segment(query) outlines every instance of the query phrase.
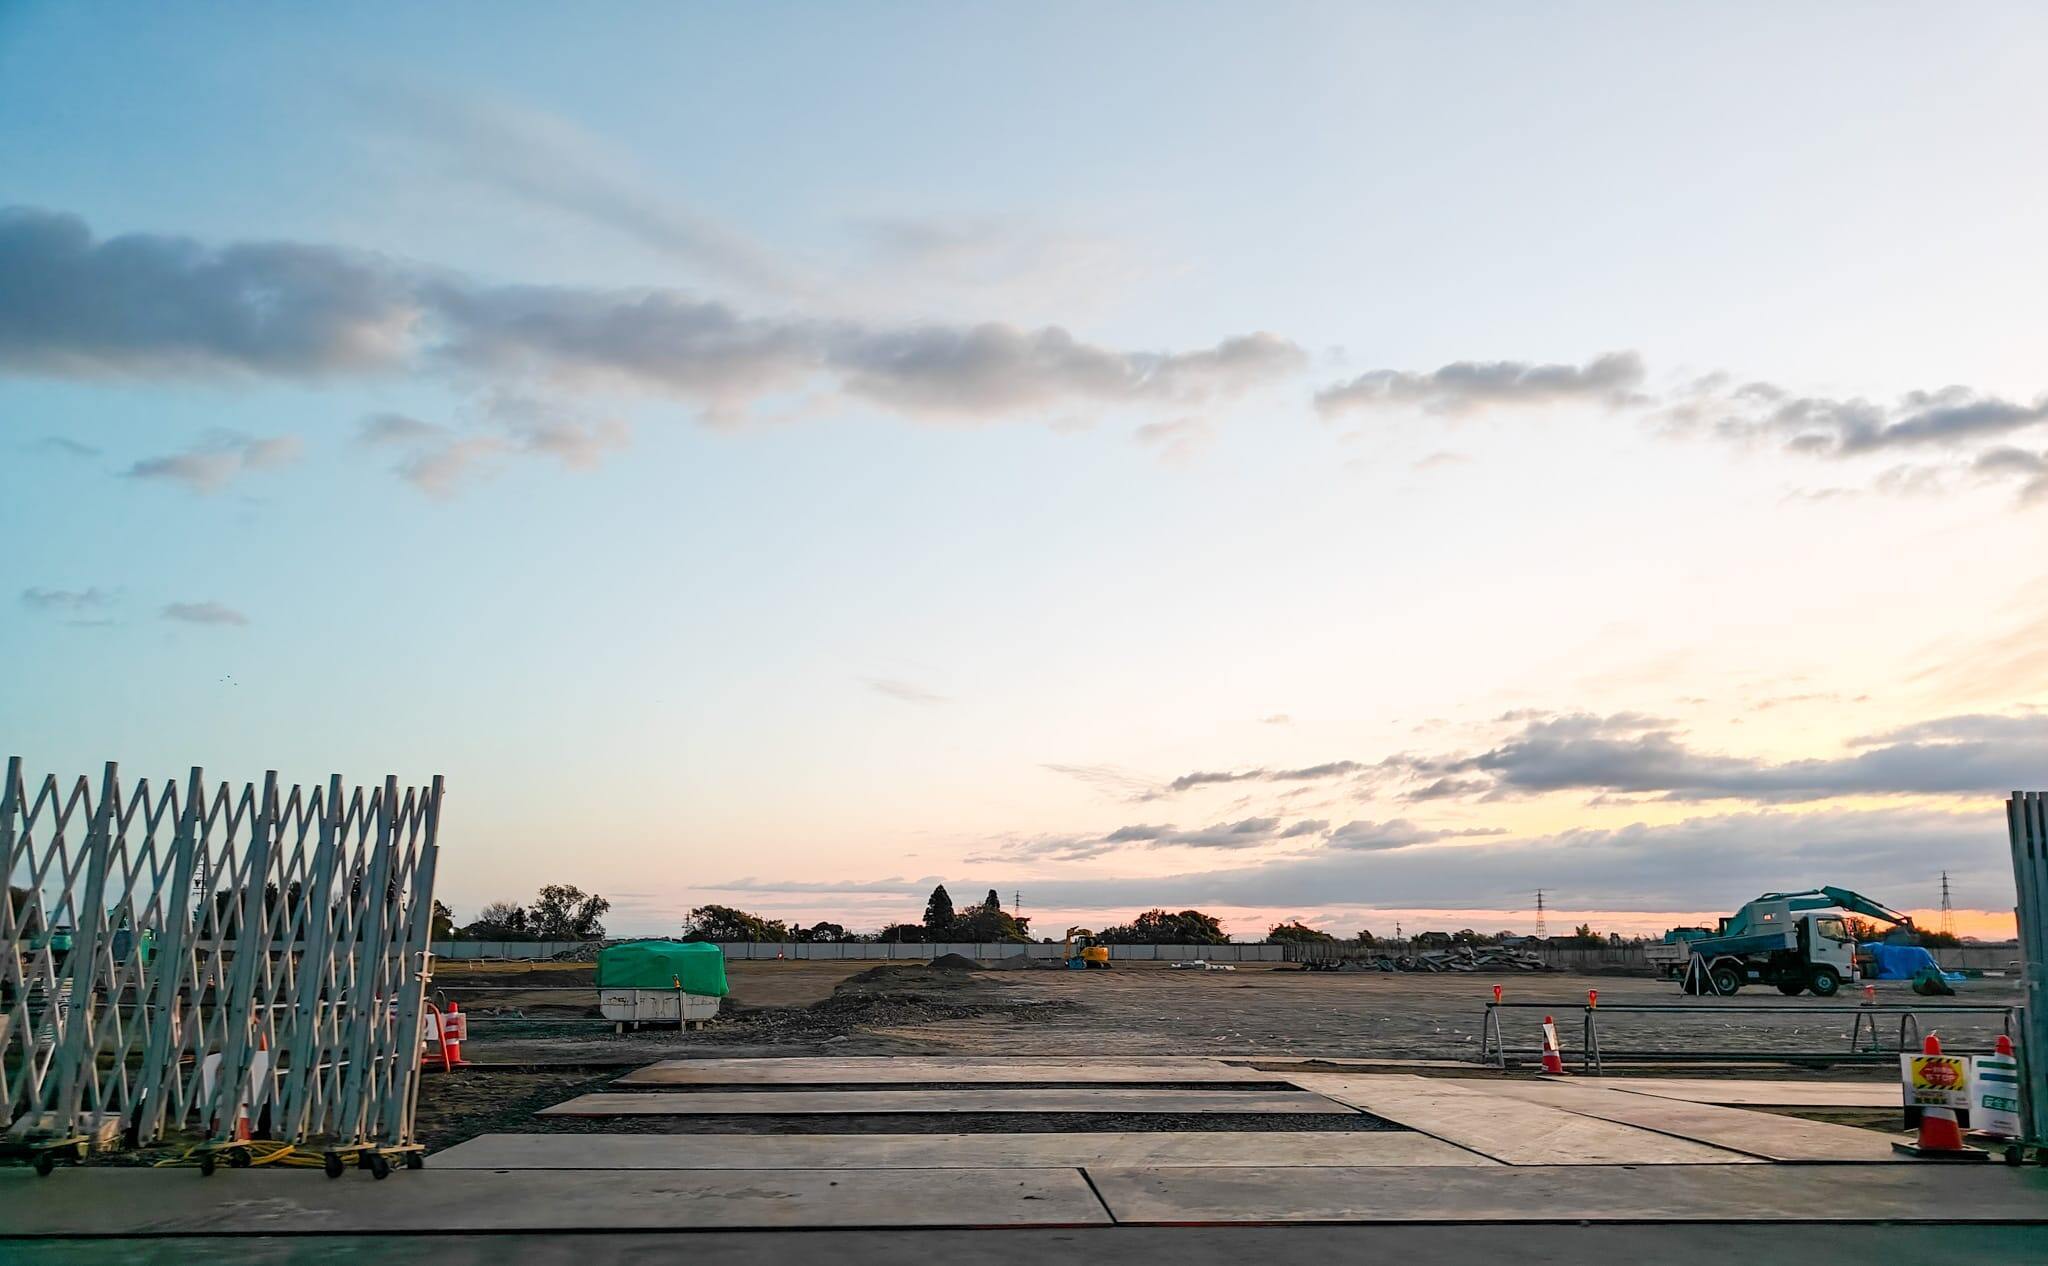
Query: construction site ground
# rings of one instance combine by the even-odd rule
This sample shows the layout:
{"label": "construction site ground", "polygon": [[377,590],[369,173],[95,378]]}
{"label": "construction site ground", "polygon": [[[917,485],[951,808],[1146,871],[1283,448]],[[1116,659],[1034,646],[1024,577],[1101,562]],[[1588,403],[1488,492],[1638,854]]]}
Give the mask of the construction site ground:
{"label": "construction site ground", "polygon": [[[23,1169],[0,1171],[0,1258],[11,1262],[428,1260],[781,1262],[798,1256],[856,1263],[938,1252],[949,1260],[1242,1261],[1260,1254],[1396,1255],[1409,1262],[1651,1260],[1683,1253],[1883,1252],[1893,1260],[2004,1261],[2048,1236],[2048,1168],[1942,1164],[1903,1158],[1893,1068],[1617,1065],[1602,1077],[1498,1073],[1476,1063],[1484,1004],[1498,982],[1512,999],[1553,1002],[1571,1056],[1587,987],[1606,1006],[1678,1000],[1673,984],[1617,976],[1306,973],[1275,967],[1212,973],[1142,966],[1093,973],[794,962],[734,964],[728,1013],[704,1030],[614,1034],[593,1017],[588,964],[444,967],[435,982],[474,1016],[466,1070],[427,1074],[419,1105],[427,1168],[378,1182],[354,1171],[332,1182],[313,1170],[190,1171],[97,1165],[39,1180]],[[1613,1016],[1604,1041],[1647,1049],[1849,1048],[1847,1022],[1797,1011],[1774,992],[1739,996],[1780,1011],[1744,1015],[1713,999],[1691,1000],[1684,1015]],[[2010,983],[1982,981],[1955,1000],[1998,1005],[2018,997]],[[1973,1045],[1996,1027],[1981,1020],[1943,1034]],[[1533,1030],[1541,1012],[1517,1011],[1508,1022]],[[1915,1000],[1885,986],[1882,1002]]]}

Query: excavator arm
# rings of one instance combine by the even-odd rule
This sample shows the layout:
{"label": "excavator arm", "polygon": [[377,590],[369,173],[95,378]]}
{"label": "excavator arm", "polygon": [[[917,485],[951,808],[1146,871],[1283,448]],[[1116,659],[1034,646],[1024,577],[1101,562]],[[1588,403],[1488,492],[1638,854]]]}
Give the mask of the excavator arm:
{"label": "excavator arm", "polygon": [[1912,922],[1910,917],[1851,890],[1829,886],[1799,893],[1770,893],[1758,898],[1758,902],[1785,901],[1792,910],[1805,911],[1838,908],[1895,925],[1910,926]]}

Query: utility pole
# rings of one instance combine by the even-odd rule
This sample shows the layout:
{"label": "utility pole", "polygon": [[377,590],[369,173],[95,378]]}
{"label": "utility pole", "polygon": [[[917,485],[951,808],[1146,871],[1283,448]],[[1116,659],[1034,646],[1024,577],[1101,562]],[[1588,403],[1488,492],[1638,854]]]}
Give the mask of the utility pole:
{"label": "utility pole", "polygon": [[1544,891],[1539,889],[1536,893],[1535,908],[1535,937],[1540,940],[1547,938],[1547,923]]}
{"label": "utility pole", "polygon": [[1953,936],[1953,912],[1948,871],[1941,871],[1940,930],[1945,936]]}

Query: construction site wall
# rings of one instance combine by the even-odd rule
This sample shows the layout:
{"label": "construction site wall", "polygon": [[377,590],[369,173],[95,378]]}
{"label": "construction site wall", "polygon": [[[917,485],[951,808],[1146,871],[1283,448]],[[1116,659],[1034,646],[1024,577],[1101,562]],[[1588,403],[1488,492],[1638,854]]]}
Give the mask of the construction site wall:
{"label": "construction site wall", "polygon": [[[721,944],[728,960],[794,959],[925,960],[949,954],[984,960],[1021,956],[1037,959],[1059,959],[1064,952],[1061,945],[1013,943],[933,943],[921,944],[760,942]],[[1276,944],[1222,945],[1116,945],[1108,947],[1113,960],[1164,961],[1203,959],[1216,962],[1282,962],[1284,946]],[[445,959],[548,959],[584,948],[581,942],[526,942],[442,941],[433,943],[433,953]]]}

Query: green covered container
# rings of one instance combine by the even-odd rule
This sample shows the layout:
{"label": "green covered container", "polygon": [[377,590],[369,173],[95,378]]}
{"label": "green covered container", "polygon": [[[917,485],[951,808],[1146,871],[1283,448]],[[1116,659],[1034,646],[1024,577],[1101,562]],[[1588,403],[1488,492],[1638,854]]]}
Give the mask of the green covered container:
{"label": "green covered container", "polygon": [[600,949],[596,969],[596,987],[674,990],[679,983],[683,992],[693,995],[723,997],[729,993],[722,950],[716,944],[654,940],[621,943]]}

